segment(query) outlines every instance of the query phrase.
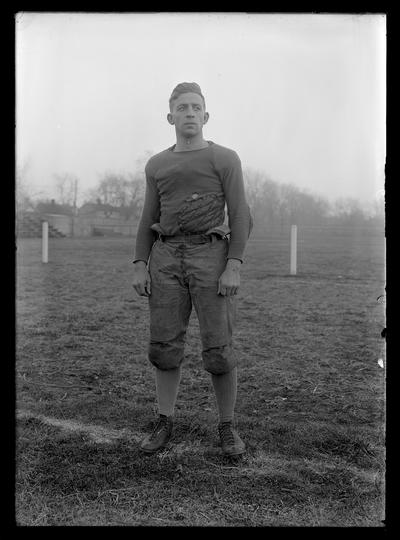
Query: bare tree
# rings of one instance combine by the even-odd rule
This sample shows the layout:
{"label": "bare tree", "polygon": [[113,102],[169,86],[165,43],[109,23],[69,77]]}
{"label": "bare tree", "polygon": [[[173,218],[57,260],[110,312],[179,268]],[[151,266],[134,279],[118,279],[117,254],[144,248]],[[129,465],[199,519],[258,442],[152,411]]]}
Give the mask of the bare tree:
{"label": "bare tree", "polygon": [[16,207],[16,211],[17,215],[27,211],[34,210],[35,206],[33,198],[38,194],[34,192],[29,184],[28,180],[30,163],[29,159],[24,161],[23,165],[16,165],[15,173],[16,181],[15,199]]}
{"label": "bare tree", "polygon": [[131,211],[131,216],[137,219],[139,219],[143,207],[146,181],[145,178],[145,168],[146,164],[153,152],[147,149],[144,154],[137,159],[135,163],[135,173],[129,173],[128,178],[129,204]]}
{"label": "bare tree", "polygon": [[271,180],[264,172],[247,167],[243,171],[244,182],[247,200],[256,223],[262,226],[273,227],[276,220],[279,204],[279,196],[278,183]]}
{"label": "bare tree", "polygon": [[384,224],[385,220],[385,194],[383,190],[378,193],[374,199],[371,204],[370,215],[370,221],[380,225]]}
{"label": "bare tree", "polygon": [[97,189],[97,198],[99,198],[103,204],[107,204],[115,206],[124,206],[127,201],[126,187],[127,179],[121,174],[115,173],[108,171],[101,176]]}
{"label": "bare tree", "polygon": [[247,201],[251,209],[255,212],[261,201],[261,197],[265,182],[268,180],[266,175],[258,170],[253,169],[249,167],[243,168],[243,175],[244,183],[246,194]]}
{"label": "bare tree", "polygon": [[65,173],[61,174],[55,174],[54,177],[56,181],[57,199],[60,205],[67,205],[76,208],[78,191],[78,187],[79,181],[76,175],[69,173]]}
{"label": "bare tree", "polygon": [[146,186],[145,171],[145,166],[150,154],[148,150],[147,153],[136,161],[136,168],[135,172],[128,175],[129,204],[132,211],[132,217],[139,219],[143,206]]}
{"label": "bare tree", "polygon": [[148,151],[145,154],[136,160],[135,172],[125,174],[108,171],[100,176],[97,186],[91,189],[86,192],[86,198],[87,202],[92,202],[99,201],[103,204],[108,204],[119,208],[120,213],[124,214],[127,219],[132,218],[136,219],[139,218],[143,205],[145,189],[145,166],[152,152]]}
{"label": "bare tree", "polygon": [[263,172],[257,171],[247,167],[244,171],[244,179],[247,199],[251,208],[255,220],[258,225],[271,229],[279,226],[281,229],[285,226],[292,224],[320,224],[325,222],[327,218],[330,206],[328,201],[311,193],[302,190],[291,184],[283,183],[279,183],[271,179]]}
{"label": "bare tree", "polygon": [[351,226],[363,224],[366,220],[366,215],[364,210],[361,205],[360,201],[350,197],[343,197],[335,200],[333,207],[333,213],[334,219],[342,225],[347,225]]}

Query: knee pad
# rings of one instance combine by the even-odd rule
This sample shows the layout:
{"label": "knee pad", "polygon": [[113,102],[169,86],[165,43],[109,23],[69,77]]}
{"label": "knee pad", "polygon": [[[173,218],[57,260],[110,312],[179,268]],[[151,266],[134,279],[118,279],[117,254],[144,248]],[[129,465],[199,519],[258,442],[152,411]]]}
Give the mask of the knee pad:
{"label": "knee pad", "polygon": [[148,356],[149,360],[153,365],[159,369],[163,370],[167,370],[176,368],[180,366],[183,361],[183,348],[175,346],[175,344],[159,342],[151,342],[149,346]]}
{"label": "knee pad", "polygon": [[222,345],[224,346],[215,347],[203,350],[202,354],[205,370],[212,374],[217,375],[223,374],[229,372],[237,366],[237,359],[231,346],[232,345]]}

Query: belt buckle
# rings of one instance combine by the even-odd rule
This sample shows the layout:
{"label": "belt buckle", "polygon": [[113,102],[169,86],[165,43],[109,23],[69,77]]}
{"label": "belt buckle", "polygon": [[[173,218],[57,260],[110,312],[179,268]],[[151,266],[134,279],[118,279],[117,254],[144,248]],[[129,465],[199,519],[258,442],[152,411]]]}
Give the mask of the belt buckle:
{"label": "belt buckle", "polygon": [[202,244],[207,242],[208,240],[206,237],[206,235],[202,233],[188,233],[188,238],[190,242],[190,243],[197,244]]}

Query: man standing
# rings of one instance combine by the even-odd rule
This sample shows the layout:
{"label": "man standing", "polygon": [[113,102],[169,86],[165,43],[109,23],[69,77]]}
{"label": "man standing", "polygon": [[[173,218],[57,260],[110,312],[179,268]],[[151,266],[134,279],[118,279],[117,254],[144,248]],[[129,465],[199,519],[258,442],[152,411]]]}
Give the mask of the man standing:
{"label": "man standing", "polygon": [[[152,453],[164,447],[171,438],[174,408],[180,381],[186,331],[193,305],[199,321],[204,367],[211,375],[219,413],[219,432],[223,453],[229,457],[245,453],[245,445],[233,426],[237,387],[237,362],[232,345],[232,333],[234,329],[236,296],[240,285],[240,268],[246,243],[252,227],[252,221],[245,196],[240,159],[234,151],[203,138],[203,127],[209,118],[199,84],[193,83],[180,83],[173,91],[169,101],[170,111],[167,116],[168,122],[175,127],[176,144],[150,158],[146,166],[146,190],[143,210],[137,233],[134,266],[133,286],[137,293],[149,297],[150,327],[149,361],[155,366],[156,389],[159,415],[153,431],[140,444],[141,451]],[[224,224],[226,204],[229,226]]]}

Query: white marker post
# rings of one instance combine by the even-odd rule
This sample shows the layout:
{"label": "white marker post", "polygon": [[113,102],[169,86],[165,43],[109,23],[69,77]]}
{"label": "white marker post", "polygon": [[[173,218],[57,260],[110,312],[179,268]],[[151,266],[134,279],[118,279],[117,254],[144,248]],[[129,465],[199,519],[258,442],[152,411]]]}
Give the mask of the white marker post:
{"label": "white marker post", "polygon": [[44,263],[48,263],[48,222],[44,221],[42,224],[42,262]]}
{"label": "white marker post", "polygon": [[290,250],[290,274],[292,275],[296,275],[297,271],[297,225],[292,225],[291,228]]}

